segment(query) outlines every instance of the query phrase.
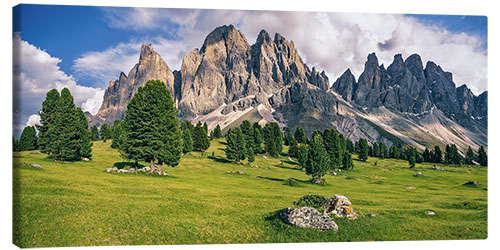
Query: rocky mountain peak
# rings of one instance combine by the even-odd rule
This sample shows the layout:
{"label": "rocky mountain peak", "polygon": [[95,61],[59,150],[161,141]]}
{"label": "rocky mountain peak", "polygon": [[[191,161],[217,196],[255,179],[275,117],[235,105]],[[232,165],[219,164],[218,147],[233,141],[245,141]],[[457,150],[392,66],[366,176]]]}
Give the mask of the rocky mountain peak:
{"label": "rocky mountain peak", "polygon": [[141,47],[139,61],[144,60],[144,58],[145,58],[151,55],[155,52],[151,43],[143,43]]}
{"label": "rocky mountain peak", "polygon": [[259,34],[256,41],[256,45],[259,45],[264,43],[268,44],[272,42],[272,40],[269,34],[266,30],[262,29],[259,33]]}

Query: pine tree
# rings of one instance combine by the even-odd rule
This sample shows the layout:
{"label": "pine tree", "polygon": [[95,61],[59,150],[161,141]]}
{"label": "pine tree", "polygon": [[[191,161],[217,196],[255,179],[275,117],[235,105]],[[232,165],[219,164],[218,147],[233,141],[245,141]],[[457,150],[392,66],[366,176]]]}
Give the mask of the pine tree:
{"label": "pine tree", "polygon": [[306,136],[303,128],[301,127],[297,127],[294,134],[294,138],[296,139],[297,143],[308,143],[307,140],[307,136]]}
{"label": "pine tree", "polygon": [[[138,88],[137,92],[129,102],[125,113],[124,126],[126,137],[124,144],[121,148],[124,157],[135,161],[136,165],[139,160],[150,162],[151,172],[162,172],[161,166],[163,163],[173,167],[179,165],[182,147],[181,142],[181,133],[177,116],[177,110],[174,105],[171,95],[165,84],[158,80],[148,80],[144,86]],[[159,163],[159,169],[155,163]]]}
{"label": "pine tree", "polygon": [[297,158],[298,156],[298,151],[299,147],[297,142],[296,142],[295,138],[292,137],[290,143],[290,145],[288,151],[288,155],[291,157]]}
{"label": "pine tree", "polygon": [[282,151],[283,145],[282,140],[283,142],[283,136],[281,130],[279,126],[276,122],[271,122],[266,124],[263,130],[264,130],[264,142],[266,146],[266,150],[269,155],[273,157],[278,157],[279,155]]}
{"label": "pine tree", "polygon": [[300,166],[304,168],[306,167],[308,158],[308,148],[309,148],[307,144],[299,144],[299,146],[297,152],[297,159],[299,163]]}
{"label": "pine tree", "polygon": [[283,139],[284,145],[289,146],[292,138],[293,138],[293,137],[289,128],[288,127],[284,127],[283,130],[284,135]]}
{"label": "pine tree", "polygon": [[354,166],[351,153],[350,152],[346,150],[344,153],[342,163],[343,169],[348,170],[354,169],[353,168]]}
{"label": "pine tree", "polygon": [[451,162],[452,164],[456,164],[460,165],[462,161],[462,158],[458,151],[458,150],[455,144],[452,144],[450,148],[451,154]]}
{"label": "pine tree", "polygon": [[13,152],[18,152],[20,151],[19,142],[20,141],[16,140],[14,136],[12,136],[13,142],[12,147],[13,147],[12,151],[13,149]]}
{"label": "pine tree", "polygon": [[55,120],[57,116],[57,109],[59,102],[60,97],[59,93],[56,89],[52,89],[46,94],[46,98],[42,104],[42,108],[39,112],[40,120],[40,125],[36,125],[38,132],[38,141],[39,147],[41,152],[49,154],[49,155],[55,152],[55,145],[57,137],[54,132],[54,128]]}
{"label": "pine tree", "polygon": [[34,127],[32,126],[26,126],[23,130],[20,137],[19,144],[19,150],[22,151],[26,151],[33,150],[37,148],[37,140],[36,131]]}
{"label": "pine tree", "polygon": [[471,147],[469,146],[466,152],[465,163],[468,165],[472,165],[473,163],[473,161],[475,157],[475,155]]}
{"label": "pine tree", "polygon": [[323,139],[321,135],[317,134],[311,138],[310,145],[308,152],[307,162],[305,167],[307,175],[311,175],[313,182],[322,178],[327,172],[330,167],[330,159],[326,150],[324,146]]}
{"label": "pine tree", "polygon": [[488,165],[487,154],[485,151],[484,147],[482,146],[481,145],[478,151],[478,161],[481,166],[486,166]]}
{"label": "pine tree", "polygon": [[350,152],[351,154],[356,152],[355,151],[354,145],[352,141],[350,139],[346,138],[345,141],[346,146],[346,150]]}
{"label": "pine tree", "polygon": [[246,158],[246,154],[245,139],[239,127],[235,127],[237,128],[230,129],[226,135],[226,138],[227,142],[225,151],[226,153],[227,158],[234,161],[238,163]]}
{"label": "pine tree", "polygon": [[435,146],[434,151],[433,162],[436,163],[442,163],[443,161],[442,156],[442,152],[439,146]]}
{"label": "pine tree", "polygon": [[251,124],[248,120],[244,120],[240,125],[240,128],[245,140],[245,145],[247,149],[252,149],[252,152],[255,152],[254,139],[254,130]]}
{"label": "pine tree", "polygon": [[426,147],[423,153],[423,161],[426,162],[432,162],[432,155],[428,148]]}
{"label": "pine tree", "polygon": [[208,137],[208,126],[206,122],[204,122],[203,125],[204,131],[205,129],[205,135],[206,133]]}
{"label": "pine tree", "polygon": [[86,117],[84,113],[79,106],[76,109],[77,116],[79,117],[80,135],[79,142],[80,146],[79,147],[79,154],[80,158],[84,158],[91,159],[92,157],[92,147],[93,143],[91,141],[91,134],[89,130],[88,129],[88,122]]}
{"label": "pine tree", "polygon": [[365,138],[360,138],[357,143],[358,145],[357,151],[358,155],[358,159],[362,161],[366,161],[368,159],[368,155],[369,149],[370,148]]}
{"label": "pine tree", "polygon": [[191,135],[191,130],[187,129],[182,131],[183,146],[182,149],[183,153],[187,153],[192,151],[193,149],[193,143]]}
{"label": "pine tree", "polygon": [[247,150],[247,154],[248,160],[251,164],[252,161],[253,163],[255,159],[255,155],[254,152],[252,148],[248,148]]}
{"label": "pine tree", "polygon": [[221,128],[219,124],[217,124],[216,128],[213,130],[214,134],[213,134],[215,138],[221,138],[222,136]]}
{"label": "pine tree", "polygon": [[262,153],[263,151],[262,147],[263,139],[263,132],[262,128],[258,123],[254,123],[253,126],[253,130],[254,140],[253,144],[254,148],[254,152],[255,154]]}
{"label": "pine tree", "polygon": [[100,138],[104,141],[102,142],[106,142],[107,139],[111,139],[112,133],[110,126],[109,126],[105,123],[101,125],[100,132]]}
{"label": "pine tree", "polygon": [[193,150],[199,151],[203,153],[210,145],[206,131],[204,127],[199,120],[198,122],[194,128],[192,135],[193,145]]}
{"label": "pine tree", "polygon": [[[119,149],[123,144],[125,140],[126,135],[124,129],[124,124],[122,120],[115,120],[112,129],[112,134],[111,139],[112,137],[112,142],[111,147]],[[97,131],[97,126],[96,129]]]}
{"label": "pine tree", "polygon": [[95,125],[94,124],[91,128],[91,140],[93,141],[95,141],[99,140],[99,134],[98,127]]}
{"label": "pine tree", "polygon": [[414,168],[415,167],[416,159],[416,152],[417,154],[415,147],[414,149],[413,147],[409,149],[408,161],[410,166],[410,168]]}
{"label": "pine tree", "polygon": [[384,142],[380,142],[379,145],[379,149],[380,153],[379,157],[383,159],[383,158],[387,158],[388,156],[388,152],[386,144]]}
{"label": "pine tree", "polygon": [[375,157],[380,157],[380,151],[379,146],[376,142],[374,143],[373,144],[373,148],[372,146],[373,154],[372,156]]}
{"label": "pine tree", "polygon": [[328,128],[324,130],[323,135],[324,140],[325,148],[330,158],[330,163],[332,168],[338,168],[342,166],[343,160],[343,145],[342,140],[335,130],[336,129],[328,129]]}

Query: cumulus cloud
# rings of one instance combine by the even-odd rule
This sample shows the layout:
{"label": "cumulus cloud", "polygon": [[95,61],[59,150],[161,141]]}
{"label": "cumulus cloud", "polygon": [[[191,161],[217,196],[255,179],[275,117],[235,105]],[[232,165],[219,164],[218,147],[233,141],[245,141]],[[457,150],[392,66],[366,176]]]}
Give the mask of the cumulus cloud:
{"label": "cumulus cloud", "polygon": [[420,55],[424,64],[428,61],[433,61],[442,66],[444,70],[452,72],[457,86],[466,83],[476,95],[487,89],[487,52],[481,47],[482,43],[479,37],[463,33],[452,33],[437,26],[432,26],[420,22],[415,18],[397,14],[372,14],[272,11],[214,10],[130,8],[102,8],[110,27],[123,29],[159,31],[157,36],[118,45],[105,51],[87,53],[75,61],[75,70],[82,74],[100,79],[104,82],[117,78],[121,70],[127,73],[138,59],[139,50],[141,42],[151,42],[173,71],[180,68],[183,56],[193,49],[201,46],[206,35],[216,27],[225,24],[233,24],[244,33],[249,43],[253,44],[260,30],[265,29],[271,34],[278,33],[293,41],[307,64],[325,70],[332,83],[348,68],[357,76],[361,75],[368,53],[376,52],[380,62],[388,66],[392,61],[394,55],[400,53],[405,57],[415,53]]}
{"label": "cumulus cloud", "polygon": [[76,105],[82,107],[83,110],[95,114],[100,107],[104,93],[104,89],[88,87],[77,84],[76,80],[71,76],[61,71],[58,65],[61,61],[59,58],[54,57],[37,47],[22,40],[20,34],[15,34],[13,41],[13,63],[14,105],[14,128],[24,125],[33,125],[39,122],[39,118],[36,114],[41,108],[41,104],[45,98],[46,93],[50,90],[55,88],[60,91],[65,87],[69,89],[73,96]]}

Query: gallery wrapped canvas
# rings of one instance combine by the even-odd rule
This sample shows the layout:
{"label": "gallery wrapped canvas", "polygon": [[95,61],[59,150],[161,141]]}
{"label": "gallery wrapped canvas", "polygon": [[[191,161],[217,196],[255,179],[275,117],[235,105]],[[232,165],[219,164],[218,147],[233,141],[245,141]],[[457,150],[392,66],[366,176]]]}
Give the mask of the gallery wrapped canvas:
{"label": "gallery wrapped canvas", "polygon": [[382,241],[487,239],[488,151],[487,18],[483,16],[463,16],[198,9],[105,7],[20,4],[13,8],[13,88],[14,92],[13,157],[13,243],[22,248],[84,246]]}

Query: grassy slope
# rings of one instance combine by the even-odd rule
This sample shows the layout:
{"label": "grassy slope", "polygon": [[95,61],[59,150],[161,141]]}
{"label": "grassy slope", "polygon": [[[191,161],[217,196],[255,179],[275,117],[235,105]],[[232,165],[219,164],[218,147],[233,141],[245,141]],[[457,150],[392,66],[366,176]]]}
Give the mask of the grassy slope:
{"label": "grassy slope", "polygon": [[[15,158],[14,175],[14,243],[20,247],[103,245],[185,244],[212,243],[295,242],[342,241],[460,239],[487,238],[487,168],[445,167],[447,172],[428,169],[433,165],[420,164],[414,169],[409,169],[406,161],[369,159],[366,163],[355,161],[355,169],[344,173],[347,177],[329,175],[325,177],[328,184],[324,186],[308,184],[308,177],[292,162],[283,157],[279,159],[265,159],[261,156],[256,157],[257,168],[226,162],[222,143],[213,141],[207,153],[215,152],[215,157],[205,158],[196,153],[183,157],[179,167],[165,169],[173,176],[167,177],[154,177],[145,175],[105,173],[105,169],[122,160],[108,142],[94,142],[94,160],[89,162],[52,162],[43,155],[24,152]],[[281,222],[274,214],[309,192],[331,197],[335,194],[345,195],[352,201],[354,209],[359,213],[376,213],[376,218],[363,217],[354,221],[336,219],[340,229],[337,233],[292,227]],[[298,187],[283,185],[287,178],[297,178],[300,182]],[[466,187],[461,185],[470,179],[481,182],[481,187]],[[43,166],[42,170],[19,165],[23,162],[37,163]],[[225,174],[229,171],[242,170],[246,175]],[[425,215],[426,210],[436,210],[436,216]],[[422,178],[412,176],[417,171],[423,172]],[[410,185],[417,189],[406,189]]]}

